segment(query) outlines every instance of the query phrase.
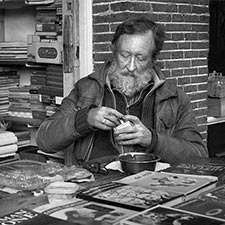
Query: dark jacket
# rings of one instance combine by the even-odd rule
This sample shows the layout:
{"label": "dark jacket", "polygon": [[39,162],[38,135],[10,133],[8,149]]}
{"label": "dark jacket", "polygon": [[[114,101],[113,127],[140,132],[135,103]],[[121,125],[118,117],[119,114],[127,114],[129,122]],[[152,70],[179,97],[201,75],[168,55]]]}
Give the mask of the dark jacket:
{"label": "dark jacket", "polygon": [[[104,87],[107,83],[106,73],[107,63],[88,76],[81,79],[75,84],[74,88],[67,97],[65,97],[58,111],[41,124],[37,133],[37,144],[40,149],[47,152],[55,152],[67,148],[69,145],[74,144],[74,158],[79,159],[88,160],[92,148],[94,133],[94,129],[88,126],[87,121],[87,111],[91,105],[101,106],[104,95]],[[208,157],[207,149],[196,126],[195,116],[193,112],[189,98],[183,91],[170,82],[165,81],[160,70],[155,68],[157,76],[154,78],[155,85],[154,89],[155,93],[155,106],[154,110],[155,126],[157,141],[154,151],[154,153],[160,156],[163,161],[170,163],[174,163],[187,157],[194,156],[199,157]],[[142,105],[143,117],[142,123],[145,124],[148,114],[148,107],[146,101],[148,93]],[[112,91],[112,99],[114,97]]]}

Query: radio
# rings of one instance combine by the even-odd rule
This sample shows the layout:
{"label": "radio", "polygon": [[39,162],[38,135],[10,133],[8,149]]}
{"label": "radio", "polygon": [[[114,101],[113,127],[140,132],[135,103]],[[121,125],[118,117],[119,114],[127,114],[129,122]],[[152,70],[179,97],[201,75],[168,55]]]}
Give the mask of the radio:
{"label": "radio", "polygon": [[43,63],[61,64],[62,62],[62,55],[63,47],[62,36],[58,36],[57,40],[51,41],[41,41],[39,37],[40,36],[33,35],[29,35],[28,38],[28,50],[27,48],[28,56],[28,61],[32,62]]}

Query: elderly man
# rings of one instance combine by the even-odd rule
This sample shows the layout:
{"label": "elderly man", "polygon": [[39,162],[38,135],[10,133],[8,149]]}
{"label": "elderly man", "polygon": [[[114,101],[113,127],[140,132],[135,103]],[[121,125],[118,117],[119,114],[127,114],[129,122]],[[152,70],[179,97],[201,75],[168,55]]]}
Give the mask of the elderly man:
{"label": "elderly man", "polygon": [[[112,59],[107,61],[87,77],[81,79],[75,84],[74,88],[67,97],[65,97],[58,111],[52,116],[42,123],[37,134],[37,143],[39,148],[47,152],[55,152],[64,149],[74,143],[74,159],[87,161],[108,156],[115,156],[125,151],[137,151],[153,153],[160,156],[163,162],[174,163],[187,157],[204,157],[208,156],[207,149],[197,129],[195,119],[188,96],[173,84],[165,80],[161,71],[156,65],[157,57],[163,47],[165,36],[165,32],[161,26],[147,17],[141,17],[128,20],[118,26],[114,35],[111,46],[113,55]],[[121,128],[121,122],[124,123]]]}

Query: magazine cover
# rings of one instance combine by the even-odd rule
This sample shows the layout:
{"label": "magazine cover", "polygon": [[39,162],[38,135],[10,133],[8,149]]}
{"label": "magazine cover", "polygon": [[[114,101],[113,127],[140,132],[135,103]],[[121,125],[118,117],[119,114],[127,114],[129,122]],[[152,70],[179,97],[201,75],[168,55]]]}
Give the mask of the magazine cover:
{"label": "magazine cover", "polygon": [[222,201],[218,201],[215,199],[206,199],[194,198],[179,204],[173,207],[190,212],[198,213],[203,215],[210,216],[216,218],[224,219],[225,221],[225,203],[220,202]]}
{"label": "magazine cover", "polygon": [[144,171],[137,174],[126,177],[116,182],[130,185],[135,186],[147,188],[173,192],[178,193],[185,195],[187,195],[200,189],[203,191],[205,190],[204,187],[211,188],[215,187],[216,186],[216,182],[218,179],[217,177],[209,176],[190,175],[186,174],[179,174],[173,173]]}
{"label": "magazine cover", "polygon": [[40,213],[48,214],[47,215],[72,222],[80,224],[80,223],[85,224],[93,224],[93,221],[95,221],[95,224],[105,224],[103,225],[112,224],[118,224],[120,220],[121,220],[129,216],[134,215],[137,211],[130,210],[113,206],[92,202],[87,201],[79,199],[74,199],[73,201],[67,202],[56,203],[46,204],[38,207],[33,210]]}

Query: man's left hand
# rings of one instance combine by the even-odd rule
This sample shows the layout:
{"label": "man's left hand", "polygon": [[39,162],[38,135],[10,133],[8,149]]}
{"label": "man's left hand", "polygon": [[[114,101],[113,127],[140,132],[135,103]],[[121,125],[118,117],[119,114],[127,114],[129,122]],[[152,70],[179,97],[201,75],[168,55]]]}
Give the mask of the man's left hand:
{"label": "man's left hand", "polygon": [[125,115],[123,118],[125,122],[128,121],[132,122],[131,123],[131,126],[127,126],[123,128],[118,130],[115,128],[114,132],[115,138],[118,144],[123,145],[133,145],[138,144],[145,147],[151,144],[152,138],[152,134],[150,130],[142,124],[142,122],[136,116],[130,115]]}

